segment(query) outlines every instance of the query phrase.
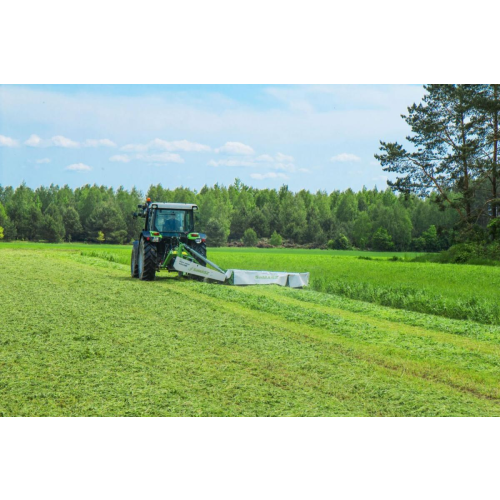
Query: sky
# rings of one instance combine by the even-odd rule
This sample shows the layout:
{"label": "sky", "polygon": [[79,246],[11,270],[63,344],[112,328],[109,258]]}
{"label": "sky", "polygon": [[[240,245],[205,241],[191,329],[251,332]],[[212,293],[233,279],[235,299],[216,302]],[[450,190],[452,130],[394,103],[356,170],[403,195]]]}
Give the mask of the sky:
{"label": "sky", "polygon": [[0,89],[0,184],[17,186],[24,181],[30,187],[67,184],[73,188],[89,183],[130,189],[133,185],[145,192],[150,185],[159,183],[170,188],[181,186],[199,190],[203,185],[230,184],[238,177],[245,184],[260,188],[278,188],[285,183],[293,192],[301,189],[330,191],[351,188],[356,191],[363,187],[385,189],[387,176],[374,158],[381,141],[402,141],[409,131],[401,116],[410,105],[421,100],[425,92],[421,85],[2,85]]}

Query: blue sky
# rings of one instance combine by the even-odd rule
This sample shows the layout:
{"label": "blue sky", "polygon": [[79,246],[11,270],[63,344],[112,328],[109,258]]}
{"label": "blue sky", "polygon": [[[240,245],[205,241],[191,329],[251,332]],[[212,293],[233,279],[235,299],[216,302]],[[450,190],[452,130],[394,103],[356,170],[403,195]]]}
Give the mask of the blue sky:
{"label": "blue sky", "polygon": [[166,187],[184,186],[199,189],[205,184],[229,184],[237,177],[251,186],[278,188],[285,183],[294,191],[304,188],[314,191],[369,187],[385,188],[387,177],[373,157],[378,150],[379,140],[403,140],[409,131],[400,116],[409,105],[420,100],[424,92],[422,86],[398,85],[74,85],[21,85],[17,86],[0,86],[0,185],[18,185],[24,181],[33,188],[52,183],[76,187],[87,183],[129,188],[135,185],[144,192],[150,184],[160,183]]}

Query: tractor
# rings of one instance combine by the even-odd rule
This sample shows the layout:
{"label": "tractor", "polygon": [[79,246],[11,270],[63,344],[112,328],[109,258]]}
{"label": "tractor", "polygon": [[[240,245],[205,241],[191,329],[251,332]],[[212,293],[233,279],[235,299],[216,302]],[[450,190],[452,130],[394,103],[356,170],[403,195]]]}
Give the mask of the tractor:
{"label": "tractor", "polygon": [[309,281],[309,273],[296,273],[261,271],[252,271],[232,269],[224,270],[207,258],[206,235],[195,231],[194,219],[194,212],[199,209],[196,204],[153,202],[148,198],[144,204],[138,205],[138,212],[134,213],[134,217],[141,217],[145,219],[144,228],[141,232],[139,239],[133,242],[131,258],[131,277],[146,281],[154,280],[157,272],[164,270],[197,280],[234,285],[257,285],[274,284],[296,288],[300,288],[307,285]]}
{"label": "tractor", "polygon": [[[154,280],[156,273],[162,269],[170,271],[176,271],[174,265],[175,257],[180,256],[194,262],[202,267],[206,267],[206,235],[194,231],[194,212],[199,208],[194,204],[168,203],[151,202],[149,197],[144,205],[138,205],[139,211],[135,213],[133,217],[141,217],[145,219],[144,228],[141,233],[138,240],[133,242],[131,261],[131,276],[146,281]],[[193,250],[192,254],[188,249]]]}

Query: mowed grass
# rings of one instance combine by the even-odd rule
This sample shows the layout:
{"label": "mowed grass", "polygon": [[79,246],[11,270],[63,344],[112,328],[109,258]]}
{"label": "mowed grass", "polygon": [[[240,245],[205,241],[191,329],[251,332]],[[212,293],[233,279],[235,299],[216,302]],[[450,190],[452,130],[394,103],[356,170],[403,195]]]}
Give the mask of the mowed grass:
{"label": "mowed grass", "polygon": [[[340,251],[283,249],[232,248],[209,248],[209,258],[224,268],[230,268],[303,272],[311,272],[311,289],[395,308],[438,315],[458,319],[466,319],[488,324],[500,324],[500,303],[497,296],[500,285],[500,267],[432,263],[428,262],[409,262],[416,254],[412,253]],[[40,250],[48,248],[52,250],[79,252],[84,256],[101,258],[116,263],[129,264],[131,246],[72,244],[50,245],[31,243],[3,243],[0,248],[30,248]]]}
{"label": "mowed grass", "polygon": [[[395,309],[312,290],[293,290],[276,287],[233,287],[181,280],[162,272],[154,283],[130,279],[128,265],[120,261],[131,248],[81,248],[1,244],[0,255],[0,415],[16,415],[253,416],[355,416],[389,416],[500,415],[500,327]],[[238,266],[221,262],[225,255],[236,264],[245,252],[224,252],[210,251],[211,258],[229,268]],[[264,252],[247,252],[256,255],[263,267],[247,262],[244,268],[266,268],[267,264],[277,264]],[[351,260],[357,263],[385,265],[382,261]],[[320,255],[309,260],[309,266],[321,265],[315,261]],[[347,258],[324,256],[338,262]],[[280,268],[295,264],[292,258]],[[394,267],[404,263],[386,262]]]}

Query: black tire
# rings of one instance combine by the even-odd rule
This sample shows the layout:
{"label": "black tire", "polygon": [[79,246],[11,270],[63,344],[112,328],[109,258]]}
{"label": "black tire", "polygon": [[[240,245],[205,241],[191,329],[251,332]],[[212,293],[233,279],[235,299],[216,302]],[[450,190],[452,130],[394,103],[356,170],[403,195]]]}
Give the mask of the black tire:
{"label": "black tire", "polygon": [[[197,246],[196,251],[201,254],[204,258],[207,258],[207,249],[206,244],[204,241]],[[207,264],[203,261],[199,261],[199,264],[206,267]]]}
{"label": "black tire", "polygon": [[131,277],[136,278],[140,277],[139,276],[138,269],[138,252],[139,242],[134,240],[133,244],[131,258]]}
{"label": "black tire", "polygon": [[139,279],[146,281],[151,281],[155,279],[155,276],[157,264],[157,249],[155,245],[147,241],[142,237],[139,244],[138,259],[138,271]]}

